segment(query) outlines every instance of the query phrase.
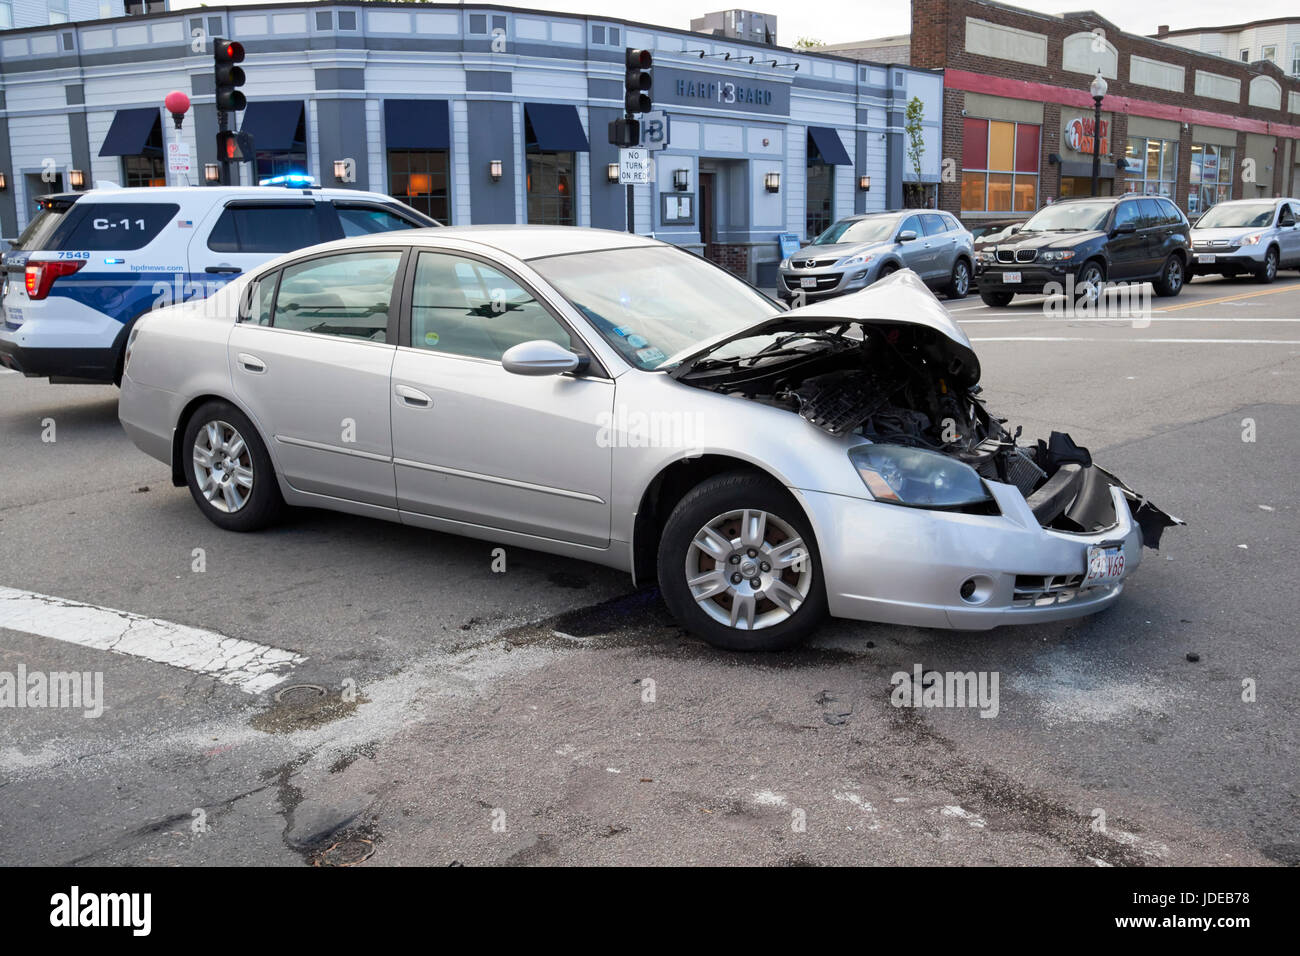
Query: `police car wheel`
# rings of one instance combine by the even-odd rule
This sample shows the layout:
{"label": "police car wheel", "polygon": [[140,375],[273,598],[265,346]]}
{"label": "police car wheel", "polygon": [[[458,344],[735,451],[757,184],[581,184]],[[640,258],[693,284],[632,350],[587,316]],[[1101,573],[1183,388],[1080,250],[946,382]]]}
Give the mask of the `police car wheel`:
{"label": "police car wheel", "polygon": [[284,507],[269,454],[251,422],[242,412],[227,402],[211,401],[196,409],[185,430],[182,449],[184,471],[191,494],[205,516],[222,529],[241,532],[254,531],[273,523]]}

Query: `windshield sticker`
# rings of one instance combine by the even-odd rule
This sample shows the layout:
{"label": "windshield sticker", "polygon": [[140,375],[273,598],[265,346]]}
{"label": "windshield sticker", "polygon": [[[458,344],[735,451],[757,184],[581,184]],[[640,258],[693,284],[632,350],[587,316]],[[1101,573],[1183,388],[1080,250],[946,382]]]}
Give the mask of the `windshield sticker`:
{"label": "windshield sticker", "polygon": [[438,333],[430,331],[431,332],[426,332],[424,336],[425,344],[431,346],[436,346],[439,342],[440,338]]}
{"label": "windshield sticker", "polygon": [[635,349],[643,349],[648,345],[648,341],[642,336],[633,333],[626,336],[627,345]]}
{"label": "windshield sticker", "polygon": [[656,365],[664,361],[667,357],[665,353],[656,347],[640,348],[636,353],[636,357],[639,362],[646,365]]}

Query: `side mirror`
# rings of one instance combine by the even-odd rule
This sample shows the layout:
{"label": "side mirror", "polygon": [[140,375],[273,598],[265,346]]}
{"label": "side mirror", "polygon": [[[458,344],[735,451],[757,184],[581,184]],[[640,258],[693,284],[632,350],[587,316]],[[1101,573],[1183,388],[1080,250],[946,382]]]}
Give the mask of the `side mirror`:
{"label": "side mirror", "polygon": [[1116,225],[1112,231],[1114,235],[1128,234],[1135,233],[1137,229],[1136,223],[1129,221]]}
{"label": "side mirror", "polygon": [[581,363],[579,356],[550,340],[533,340],[516,345],[507,350],[502,357],[502,365],[506,371],[516,374],[530,376],[542,376],[566,373],[578,369]]}
{"label": "side mirror", "polygon": [[899,233],[898,240],[900,242],[905,242],[914,241],[917,237],[917,233],[913,230],[905,230]]}

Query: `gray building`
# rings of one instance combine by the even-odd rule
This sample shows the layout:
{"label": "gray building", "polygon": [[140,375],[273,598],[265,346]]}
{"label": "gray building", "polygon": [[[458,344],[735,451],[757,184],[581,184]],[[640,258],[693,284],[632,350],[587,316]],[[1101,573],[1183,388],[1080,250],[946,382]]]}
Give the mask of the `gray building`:
{"label": "gray building", "polygon": [[706,14],[702,17],[694,18],[690,21],[690,28],[693,32],[775,46],[777,42],[777,16],[750,11],[734,9]]}
{"label": "gray building", "polygon": [[[635,231],[689,247],[760,283],[771,283],[783,232],[805,239],[844,215],[902,205],[904,108],[911,95],[921,96],[935,127],[927,130],[924,179],[938,181],[942,74],[749,43],[609,18],[541,12],[509,7],[367,2],[197,8],[0,33],[0,234],[12,238],[31,217],[34,195],[84,184],[150,185],[186,183],[164,158],[174,143],[189,148],[192,184],[202,184],[202,166],[216,160],[211,37],[233,38],[245,44],[248,108],[236,119],[254,137],[258,164],[241,166],[243,182],[287,171],[305,171],[323,185],[347,185],[389,193],[449,223],[540,222],[626,229],[626,189],[609,180],[619,152],[607,143],[607,124],[621,114],[624,47],[654,51],[655,107],[665,113],[669,145],[657,154],[652,183],[634,188]],[[180,132],[160,107],[166,92],[188,92],[193,105]]]}
{"label": "gray building", "polygon": [[[141,10],[131,10],[126,0],[0,0],[0,30],[33,27],[118,17],[134,12],[145,12]],[[165,2],[157,5],[160,9],[165,6]],[[138,0],[136,6],[142,6]]]}

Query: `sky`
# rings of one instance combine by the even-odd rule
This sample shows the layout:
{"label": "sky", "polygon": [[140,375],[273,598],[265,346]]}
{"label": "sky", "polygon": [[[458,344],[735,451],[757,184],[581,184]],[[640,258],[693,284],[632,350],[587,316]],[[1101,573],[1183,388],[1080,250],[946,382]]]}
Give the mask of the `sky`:
{"label": "sky", "polygon": [[[838,43],[910,32],[910,3],[906,0],[747,0],[747,5],[706,0],[655,0],[647,4],[594,0],[501,0],[501,4],[542,10],[610,16],[688,30],[690,19],[710,11],[734,8],[749,9],[778,16],[778,43],[787,47],[803,36],[827,43]],[[1128,33],[1152,34],[1161,23],[1175,28],[1211,26],[1269,18],[1299,16],[1296,0],[1254,0],[1237,8],[1217,0],[1146,0],[1138,5],[1129,0],[1025,0],[1011,5],[1051,14],[1093,9]],[[212,6],[237,5],[268,0],[217,0]],[[171,0],[174,9],[200,5],[196,0]]]}

